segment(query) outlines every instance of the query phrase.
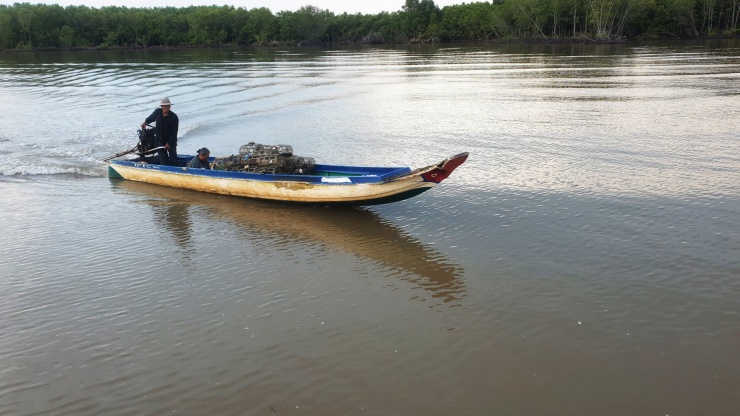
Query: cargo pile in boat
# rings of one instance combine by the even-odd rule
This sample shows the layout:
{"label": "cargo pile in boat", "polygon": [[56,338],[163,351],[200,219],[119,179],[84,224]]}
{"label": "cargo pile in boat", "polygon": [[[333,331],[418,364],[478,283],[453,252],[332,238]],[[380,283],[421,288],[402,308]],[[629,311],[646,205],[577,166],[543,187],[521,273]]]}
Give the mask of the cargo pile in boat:
{"label": "cargo pile in boat", "polygon": [[315,165],[315,160],[311,157],[306,157],[294,156],[292,146],[288,145],[265,145],[252,142],[240,147],[239,154],[220,158],[216,158],[212,164],[213,170],[224,170],[244,172],[282,174],[311,174]]}

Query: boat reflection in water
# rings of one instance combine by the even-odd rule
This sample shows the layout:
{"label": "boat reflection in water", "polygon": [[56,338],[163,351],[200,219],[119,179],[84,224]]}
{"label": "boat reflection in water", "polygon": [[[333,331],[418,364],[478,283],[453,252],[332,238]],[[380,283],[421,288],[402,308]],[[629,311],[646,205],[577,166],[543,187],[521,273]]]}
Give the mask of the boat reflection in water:
{"label": "boat reflection in water", "polygon": [[132,181],[110,179],[115,189],[134,194],[146,196],[155,213],[157,223],[165,227],[182,251],[183,261],[187,264],[191,253],[194,249],[190,237],[192,226],[189,209],[196,207],[219,220],[224,220],[262,237],[268,237],[280,246],[303,242],[328,248],[336,252],[347,253],[377,263],[400,273],[393,273],[401,279],[429,292],[429,296],[444,303],[460,301],[465,297],[466,291],[462,278],[463,268],[430,246],[423,244],[375,213],[361,208],[337,207],[330,208],[295,206],[224,196],[213,195]]}

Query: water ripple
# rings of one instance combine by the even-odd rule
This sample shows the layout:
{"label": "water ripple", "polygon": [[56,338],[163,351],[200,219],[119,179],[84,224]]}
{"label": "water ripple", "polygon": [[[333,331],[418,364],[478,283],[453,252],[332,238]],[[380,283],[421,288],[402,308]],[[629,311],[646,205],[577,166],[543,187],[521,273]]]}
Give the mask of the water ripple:
{"label": "water ripple", "polygon": [[[0,63],[0,190],[0,216],[5,238],[0,248],[0,414],[263,414],[297,412],[316,414],[382,414],[489,413],[494,406],[519,414],[546,413],[546,404],[576,415],[597,407],[607,414],[629,414],[649,390],[655,408],[697,409],[710,414],[726,413],[733,388],[740,264],[737,140],[727,121],[737,118],[738,49],[612,45],[499,45],[492,47],[182,51],[162,53],[135,51],[67,55],[63,62],[14,54]],[[439,187],[408,201],[359,210],[283,206],[108,179],[100,158],[134,145],[136,128],[163,96],[171,96],[181,120],[179,151],[185,153],[206,145],[216,154],[230,154],[248,141],[292,144],[298,153],[329,163],[424,166],[461,151],[470,151],[470,159]],[[699,374],[711,394],[680,383]],[[28,108],[46,115],[44,123],[26,123]],[[581,406],[568,399],[576,389],[589,399]]]}

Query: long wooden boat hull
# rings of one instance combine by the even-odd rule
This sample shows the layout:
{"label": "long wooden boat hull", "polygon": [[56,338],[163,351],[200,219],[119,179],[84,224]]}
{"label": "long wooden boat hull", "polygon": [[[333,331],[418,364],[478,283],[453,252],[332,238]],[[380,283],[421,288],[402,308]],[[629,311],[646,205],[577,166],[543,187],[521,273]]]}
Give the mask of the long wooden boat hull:
{"label": "long wooden boat hull", "polygon": [[404,167],[358,167],[335,165],[317,165],[312,175],[265,174],[188,168],[183,166],[169,166],[147,163],[134,160],[111,160],[108,167],[110,177],[198,191],[250,198],[303,204],[346,205],[360,206],[382,204],[404,200],[420,194],[434,187],[445,179],[468,158],[468,153],[461,153],[433,165],[414,170]]}

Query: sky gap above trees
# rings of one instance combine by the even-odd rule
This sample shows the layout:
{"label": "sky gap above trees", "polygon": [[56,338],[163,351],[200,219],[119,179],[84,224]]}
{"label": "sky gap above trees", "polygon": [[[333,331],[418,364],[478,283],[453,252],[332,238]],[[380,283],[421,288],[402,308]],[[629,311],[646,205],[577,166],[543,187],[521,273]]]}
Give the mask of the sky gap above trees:
{"label": "sky gap above trees", "polygon": [[294,11],[282,11],[274,14],[267,8],[246,9],[229,6],[204,6],[149,8],[67,6],[21,3],[10,6],[0,5],[0,48],[22,50],[41,48],[87,48],[185,46],[346,44],[357,43],[422,43],[480,41],[560,41],[567,40],[612,41],[627,38],[689,38],[703,36],[737,36],[740,13],[740,0],[501,0],[467,3],[440,8],[431,0],[406,0],[400,11],[374,14],[338,14],[309,5]]}

